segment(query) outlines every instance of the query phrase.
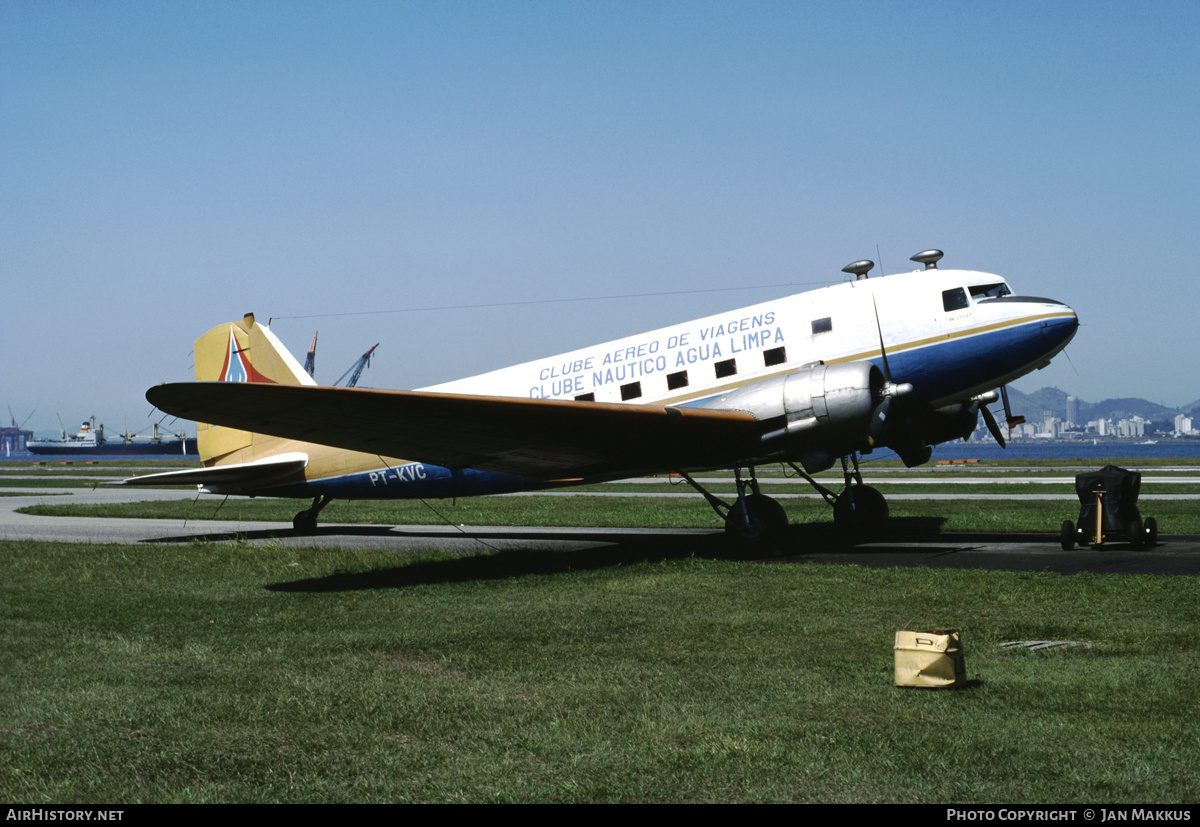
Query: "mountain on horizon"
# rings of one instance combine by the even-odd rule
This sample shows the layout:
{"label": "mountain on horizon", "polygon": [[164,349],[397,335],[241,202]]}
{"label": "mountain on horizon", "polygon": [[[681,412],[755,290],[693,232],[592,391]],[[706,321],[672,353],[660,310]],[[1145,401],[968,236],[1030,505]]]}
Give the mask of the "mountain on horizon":
{"label": "mountain on horizon", "polygon": [[[1180,413],[1194,415],[1200,411],[1200,399],[1181,408],[1172,408],[1140,398],[1113,398],[1094,403],[1079,399],[1079,426],[1098,419],[1120,420],[1139,416],[1148,421],[1172,420]],[[1028,422],[1041,422],[1047,414],[1066,420],[1068,394],[1057,387],[1045,387],[1027,395],[1009,386],[1008,393],[1014,415],[1024,416]]]}

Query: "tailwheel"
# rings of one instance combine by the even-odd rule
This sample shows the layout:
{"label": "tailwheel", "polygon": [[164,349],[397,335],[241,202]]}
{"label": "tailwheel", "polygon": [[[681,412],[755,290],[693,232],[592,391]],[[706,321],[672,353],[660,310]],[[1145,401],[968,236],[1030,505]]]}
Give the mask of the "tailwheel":
{"label": "tailwheel", "polygon": [[885,498],[878,490],[870,486],[859,484],[849,486],[838,496],[834,508],[834,522],[839,531],[855,540],[863,540],[875,538],[882,534],[888,517],[888,508]]}
{"label": "tailwheel", "polygon": [[[725,531],[732,537],[741,542],[757,542],[782,531],[789,522],[783,507],[775,500],[763,494],[751,494],[733,505],[725,519]],[[744,501],[745,511],[741,508]]]}
{"label": "tailwheel", "polygon": [[296,532],[302,534],[308,534],[316,531],[318,516],[323,509],[333,499],[327,496],[319,496],[314,498],[312,507],[296,514],[293,520],[293,527]]}
{"label": "tailwheel", "polygon": [[1157,540],[1157,536],[1158,532],[1156,519],[1153,517],[1148,517],[1145,522],[1144,527],[1145,536],[1144,537],[1144,546],[1148,548],[1156,546]]}

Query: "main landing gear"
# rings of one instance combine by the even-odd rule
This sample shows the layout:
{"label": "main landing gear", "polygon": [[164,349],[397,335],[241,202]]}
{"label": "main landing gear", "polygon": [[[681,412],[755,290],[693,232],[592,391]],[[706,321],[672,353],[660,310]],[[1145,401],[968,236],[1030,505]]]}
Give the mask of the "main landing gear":
{"label": "main landing gear", "polygon": [[[754,467],[749,467],[749,480],[742,479],[742,469],[734,468],[737,498],[733,503],[727,503],[706,490],[687,474],[680,475],[703,496],[724,522],[727,536],[742,544],[758,543],[782,532],[789,525],[786,513],[777,501],[761,493]],[[878,490],[863,483],[856,453],[841,459],[845,481],[845,489],[839,494],[818,483],[814,478],[793,463],[788,463],[791,468],[813,486],[833,508],[835,526],[842,535],[853,542],[867,541],[883,534],[889,512],[886,500]]]}
{"label": "main landing gear", "polygon": [[856,453],[841,458],[845,487],[841,493],[836,493],[822,485],[802,469],[793,463],[788,463],[791,468],[813,486],[833,508],[835,527],[842,536],[853,542],[870,540],[883,534],[889,512],[886,500],[878,490],[863,483]]}
{"label": "main landing gear", "polygon": [[846,456],[841,459],[846,488],[837,498],[834,504],[834,525],[845,535],[855,541],[870,540],[883,534],[889,512],[886,500],[877,489],[863,484],[856,454],[851,454],[849,458],[853,464],[853,472],[849,470]]}
{"label": "main landing gear", "polygon": [[315,497],[310,508],[296,514],[293,520],[293,528],[298,533],[304,534],[313,533],[317,527],[317,518],[320,513],[333,499],[325,494]]}
{"label": "main landing gear", "polygon": [[750,480],[743,480],[740,468],[734,468],[738,499],[730,505],[704,488],[686,473],[680,475],[703,496],[714,510],[724,521],[727,536],[740,543],[751,544],[760,542],[782,531],[788,525],[788,519],[782,506],[775,500],[761,493],[754,468],[749,468]]}

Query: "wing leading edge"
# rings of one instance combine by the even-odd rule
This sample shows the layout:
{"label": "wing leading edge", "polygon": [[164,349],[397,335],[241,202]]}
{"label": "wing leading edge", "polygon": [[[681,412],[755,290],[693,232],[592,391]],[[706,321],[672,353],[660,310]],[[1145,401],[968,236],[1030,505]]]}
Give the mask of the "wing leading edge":
{"label": "wing leading edge", "polygon": [[193,420],[345,449],[430,463],[449,468],[471,468],[545,480],[606,477],[728,466],[754,453],[762,429],[756,417],[741,411],[359,389],[243,383],[193,382],[156,385],[145,397],[162,411]]}

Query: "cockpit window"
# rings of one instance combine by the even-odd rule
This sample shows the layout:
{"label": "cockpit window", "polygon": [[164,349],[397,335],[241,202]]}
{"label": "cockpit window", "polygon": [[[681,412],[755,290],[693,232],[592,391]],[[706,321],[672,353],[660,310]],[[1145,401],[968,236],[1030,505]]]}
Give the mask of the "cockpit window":
{"label": "cockpit window", "polygon": [[944,310],[948,312],[965,308],[969,306],[966,292],[962,287],[944,291],[942,292]]}
{"label": "cockpit window", "polygon": [[1011,295],[1011,291],[1004,282],[991,284],[972,286],[970,289],[971,297],[977,301],[990,298],[998,298]]}

